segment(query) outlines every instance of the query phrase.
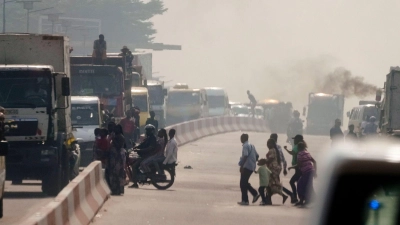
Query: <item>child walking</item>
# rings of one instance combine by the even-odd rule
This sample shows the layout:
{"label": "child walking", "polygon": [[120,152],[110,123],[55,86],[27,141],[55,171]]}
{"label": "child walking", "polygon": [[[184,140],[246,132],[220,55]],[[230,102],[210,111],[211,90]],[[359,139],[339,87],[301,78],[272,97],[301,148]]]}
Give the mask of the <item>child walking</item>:
{"label": "child walking", "polygon": [[[265,159],[260,159],[257,164],[259,167],[257,171],[257,172],[259,175],[260,186],[258,190],[262,200],[260,204],[261,205],[272,205],[272,203],[270,197],[271,191],[269,187],[269,181],[271,172],[267,167],[267,160]],[[266,194],[267,192],[267,196]]]}

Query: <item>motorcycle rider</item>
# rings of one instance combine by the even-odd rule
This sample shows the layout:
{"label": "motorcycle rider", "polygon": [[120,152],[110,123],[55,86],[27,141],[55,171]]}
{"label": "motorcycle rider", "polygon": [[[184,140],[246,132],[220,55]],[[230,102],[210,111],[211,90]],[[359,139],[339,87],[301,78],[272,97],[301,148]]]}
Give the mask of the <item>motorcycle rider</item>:
{"label": "motorcycle rider", "polygon": [[287,142],[294,146],[293,140],[292,137],[294,137],[297,135],[302,135],[303,133],[303,122],[300,118],[300,112],[297,110],[296,109],[293,113],[293,117],[289,122],[287,130]]}
{"label": "motorcycle rider", "polygon": [[136,147],[135,147],[134,151],[137,152],[140,157],[132,166],[132,175],[134,184],[130,187],[134,188],[138,188],[138,181],[137,176],[139,171],[139,167],[142,161],[144,160],[153,154],[156,149],[157,145],[157,139],[155,135],[154,136],[155,131],[155,127],[150,124],[145,126],[145,133],[146,137],[142,143]]}

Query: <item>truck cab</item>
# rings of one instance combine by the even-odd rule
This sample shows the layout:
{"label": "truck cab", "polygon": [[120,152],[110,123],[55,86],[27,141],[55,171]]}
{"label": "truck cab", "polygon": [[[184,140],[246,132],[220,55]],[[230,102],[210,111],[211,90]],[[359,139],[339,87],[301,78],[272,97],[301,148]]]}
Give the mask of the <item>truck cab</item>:
{"label": "truck cab", "polygon": [[372,116],[373,116],[377,119],[375,123],[379,124],[379,118],[380,118],[379,114],[379,110],[376,106],[375,104],[366,104],[364,105],[360,105],[355,107],[349,112],[347,114],[349,118],[349,122],[348,125],[354,125],[354,132],[360,137],[362,134],[362,125],[363,121],[365,123],[369,122],[367,119]]}
{"label": "truck cab", "polygon": [[102,123],[102,115],[100,107],[100,99],[95,96],[71,96],[71,120],[73,128],[73,133],[80,147],[81,151],[81,159],[80,166],[84,167],[88,165],[92,162],[93,158],[93,146],[95,139],[94,130],[101,127]]}
{"label": "truck cab", "polygon": [[17,34],[0,34],[0,48],[3,52],[0,56],[0,105],[5,108],[5,120],[4,125],[5,137],[9,145],[9,152],[6,162],[6,179],[18,184],[28,179],[41,180],[43,192],[49,195],[57,195],[79,172],[80,151],[72,132],[70,98],[70,86],[69,41],[67,37],[55,35]]}
{"label": "truck cab", "polygon": [[[167,125],[171,125],[174,124],[207,117],[209,116],[209,112],[207,95],[205,89],[190,89],[183,85],[176,85],[173,89],[169,90],[168,94],[167,103]],[[184,86],[184,88],[181,87]]]}

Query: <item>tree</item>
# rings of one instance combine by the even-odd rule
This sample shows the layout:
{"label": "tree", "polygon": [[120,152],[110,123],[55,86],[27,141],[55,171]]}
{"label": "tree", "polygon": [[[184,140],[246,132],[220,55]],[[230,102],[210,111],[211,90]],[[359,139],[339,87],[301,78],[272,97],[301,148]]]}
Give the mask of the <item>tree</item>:
{"label": "tree", "polygon": [[[167,11],[162,0],[151,0],[147,2],[140,0],[42,0],[42,2],[34,4],[34,10],[44,8],[53,7],[62,12],[65,17],[100,19],[102,22],[102,31],[106,37],[107,41],[114,43],[148,43],[153,41],[156,32],[150,19],[156,15],[161,15]],[[7,3],[7,32],[11,31],[18,32],[25,32],[26,28],[26,12],[20,3]],[[39,16],[46,11],[31,15],[32,28],[30,32],[37,31],[37,21]],[[76,30],[73,32],[80,32]]]}

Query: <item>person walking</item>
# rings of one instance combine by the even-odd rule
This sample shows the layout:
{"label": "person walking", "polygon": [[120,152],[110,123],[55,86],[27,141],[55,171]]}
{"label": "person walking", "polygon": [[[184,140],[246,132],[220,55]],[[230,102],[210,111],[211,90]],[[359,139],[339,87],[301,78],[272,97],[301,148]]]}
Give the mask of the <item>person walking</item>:
{"label": "person walking", "polygon": [[372,136],[377,134],[377,131],[378,127],[375,122],[376,122],[376,118],[375,116],[371,116],[369,119],[369,121],[366,125],[364,131],[364,135],[367,136]]}
{"label": "person walking", "polygon": [[247,94],[250,101],[250,104],[252,116],[254,119],[255,115],[255,109],[257,102],[255,98],[250,92],[251,91],[247,90]]}
{"label": "person walking", "polygon": [[135,121],[133,120],[135,120],[132,116],[132,111],[128,110],[126,112],[126,117],[120,121],[120,125],[122,126],[125,139],[125,143],[128,150],[129,149],[133,148],[133,141],[136,128]]}
{"label": "person walking", "polygon": [[299,149],[298,155],[297,164],[289,168],[289,170],[297,167],[301,170],[302,174],[299,180],[298,185],[298,190],[300,201],[294,205],[298,206],[302,206],[308,204],[310,201],[311,196],[315,193],[313,186],[313,178],[317,176],[316,169],[317,171],[317,164],[311,155],[307,150],[307,145],[301,141],[298,145],[298,151]]}
{"label": "person walking", "polygon": [[294,145],[293,140],[292,138],[297,135],[302,135],[303,133],[303,122],[300,118],[300,112],[296,110],[293,113],[293,118],[289,121],[287,129],[287,142],[291,144],[293,148]]}
{"label": "person walking", "polygon": [[358,138],[357,134],[354,131],[354,125],[352,124],[348,126],[349,131],[346,136],[345,138],[346,142],[352,142],[357,140]]}
{"label": "person walking", "polygon": [[341,129],[341,121],[340,119],[336,119],[335,121],[335,125],[330,129],[330,137],[332,141],[332,145],[343,142],[344,138],[344,135]]}
{"label": "person walking", "polygon": [[[291,156],[292,154],[292,166],[297,165],[298,143],[302,142],[305,143],[304,139],[302,135],[297,135],[293,138],[294,142],[293,140],[294,145],[291,151],[287,149],[287,146],[284,146],[284,148]],[[294,204],[298,202],[298,197],[296,184],[300,178],[301,177],[301,173],[300,169],[296,168],[295,167],[295,172],[289,182],[292,189],[293,197],[291,201],[292,204]]]}
{"label": "person walking", "polygon": [[154,111],[150,111],[150,119],[149,117],[146,121],[146,125],[150,124],[154,126],[157,133],[158,129],[158,122],[155,118],[155,116],[156,116]]}
{"label": "person walking", "polygon": [[163,162],[163,165],[171,164],[176,163],[177,159],[178,146],[176,140],[175,141],[176,130],[174,129],[170,129],[168,133],[170,139],[167,144],[166,147],[165,154],[165,158]]}
{"label": "person walking", "polygon": [[240,138],[242,145],[242,155],[239,162],[240,170],[239,170],[241,175],[240,179],[241,197],[242,198],[240,202],[237,203],[240,205],[245,205],[243,206],[249,205],[248,190],[253,196],[253,203],[257,201],[260,196],[257,191],[253,188],[249,182],[250,177],[255,169],[257,160],[259,156],[254,146],[249,143],[249,134],[242,134]]}
{"label": "person walking", "polygon": [[111,146],[109,161],[110,189],[112,195],[123,195],[124,193],[125,180],[126,176],[125,167],[126,153],[124,149],[125,139],[123,135],[123,130],[121,125],[115,125],[114,135],[112,139]]}
{"label": "person walking", "polygon": [[[287,162],[283,153],[283,151],[280,145],[278,145],[278,134],[274,133],[273,132],[270,136],[270,139],[273,139],[275,142],[277,149],[278,149],[281,160],[281,165],[283,169],[283,175],[286,176],[287,174]],[[291,202],[294,202],[295,198],[293,195],[293,192],[292,192],[286,188],[282,185],[282,188],[283,192],[291,197]]]}
{"label": "person walking", "polygon": [[288,197],[288,196],[284,195],[282,191],[282,185],[280,181],[280,177],[279,176],[282,170],[280,153],[279,152],[276,145],[275,140],[271,139],[269,139],[267,143],[267,145],[269,150],[267,154],[266,153],[267,161],[267,166],[272,173],[271,174],[269,182],[269,186],[271,189],[270,197],[274,194],[278,194],[282,196],[283,200],[283,204],[285,203]]}
{"label": "person walking", "polygon": [[[260,159],[257,164],[259,167],[256,173],[260,174],[259,175],[259,179],[260,183],[259,188],[258,190],[262,200],[260,204],[261,205],[272,205],[272,204],[270,197],[269,198],[271,191],[269,187],[269,181],[271,173],[271,172],[267,167],[267,160],[265,159]],[[268,198],[266,197],[267,195],[268,197]]]}

